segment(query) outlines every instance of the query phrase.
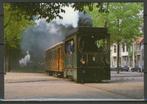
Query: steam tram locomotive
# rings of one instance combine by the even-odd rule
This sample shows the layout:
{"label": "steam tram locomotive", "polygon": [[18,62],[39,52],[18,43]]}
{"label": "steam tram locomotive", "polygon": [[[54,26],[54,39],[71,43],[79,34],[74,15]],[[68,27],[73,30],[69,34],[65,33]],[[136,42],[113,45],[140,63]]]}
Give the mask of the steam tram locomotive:
{"label": "steam tram locomotive", "polygon": [[107,29],[105,28],[82,27],[81,27],[74,29],[68,33],[66,38],[65,38],[64,42],[59,43],[52,47],[46,50],[46,63],[48,67],[48,71],[49,75],[53,75],[59,77],[69,78],[75,81],[80,83],[84,83],[99,82],[103,80],[109,80],[110,78],[110,43],[109,45],[110,36],[107,32]]}

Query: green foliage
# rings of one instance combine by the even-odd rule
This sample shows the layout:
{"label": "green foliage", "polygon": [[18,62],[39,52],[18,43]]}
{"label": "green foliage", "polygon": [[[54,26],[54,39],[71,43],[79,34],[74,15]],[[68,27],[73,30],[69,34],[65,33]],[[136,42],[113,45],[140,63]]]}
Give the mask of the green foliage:
{"label": "green foliage", "polygon": [[[34,16],[38,16],[38,18],[46,18],[47,22],[49,22],[55,18],[59,17],[59,18],[63,19],[62,18],[59,14],[60,12],[64,12],[66,11],[62,8],[66,6],[71,6],[76,10],[85,12],[85,6],[87,6],[91,12],[92,9],[93,11],[93,3],[82,3],[84,2],[80,3],[61,3],[57,2],[59,3],[11,3],[10,5],[12,10],[16,10],[17,8],[17,14],[20,19],[21,15],[24,15],[28,20],[32,20]],[[104,8],[102,3],[96,3],[96,7],[98,7],[100,12],[106,12],[105,8]]]}
{"label": "green foliage", "polygon": [[[143,25],[143,18],[137,14],[142,10],[143,12],[143,3],[72,3],[74,4],[68,3],[12,3],[10,4],[6,4],[4,5],[5,15],[4,25],[8,27],[5,28],[6,40],[8,44],[13,43],[15,39],[15,41],[20,39],[20,35],[19,35],[23,30],[30,22],[31,19],[32,21],[34,16],[37,16],[37,18],[46,18],[48,22],[57,17],[62,18],[59,14],[61,12],[65,12],[62,7],[72,5],[72,7],[76,10],[87,12],[92,16],[94,26],[97,27],[108,27],[108,29],[111,35],[111,42],[121,41],[123,39],[131,42],[130,40],[138,35],[140,35],[139,26]],[[16,46],[12,44],[11,46]],[[6,25],[9,23],[9,26]]]}
{"label": "green foliage", "polygon": [[[5,38],[6,46],[14,48],[18,47],[21,36],[21,32],[29,25],[32,24],[31,19],[32,21],[35,17],[37,19],[42,18],[46,18],[46,21],[49,22],[57,17],[62,18],[59,14],[60,12],[64,12],[66,11],[62,8],[65,6],[71,6],[76,10],[83,11],[83,12],[85,11],[84,7],[86,6],[89,10],[93,10],[93,3],[58,3],[8,3],[4,4],[4,24],[5,30],[4,28]],[[97,7],[99,8],[99,11],[105,11],[105,9],[103,9],[103,7],[102,3],[97,3],[96,6]]]}
{"label": "green foliage", "polygon": [[108,12],[104,12],[107,10],[104,11],[103,9],[101,10],[99,9],[103,7],[101,6],[102,7],[98,7],[98,5],[94,3],[93,5],[93,9],[92,10],[88,8],[90,7],[86,6],[85,7],[85,12],[89,14],[92,18],[93,22],[93,26],[96,27],[104,27],[105,25],[105,20],[106,22]]}
{"label": "green foliage", "polygon": [[20,16],[16,15],[17,10],[12,10],[10,5],[8,4],[4,4],[4,31],[5,41],[6,47],[13,48],[17,48],[19,45],[19,43],[21,36],[20,34],[23,32],[26,27],[32,24],[33,24],[33,22],[26,20],[22,14],[21,19],[18,19],[18,17]]}
{"label": "green foliage", "polygon": [[68,7],[68,4],[62,3],[11,3],[10,5],[12,10],[16,10],[17,8],[17,14],[20,18],[22,14],[23,15],[24,15],[26,19],[30,20],[34,20],[33,19],[34,16],[38,16],[38,18],[46,18],[47,20],[48,21],[49,21],[57,17],[62,18],[59,14],[61,12],[66,12],[60,7],[63,7],[67,5]]}
{"label": "green foliage", "polygon": [[[107,3],[107,11],[109,12],[99,12],[96,5],[93,5],[93,9],[91,12],[86,6],[85,8],[86,12],[92,16],[94,26],[97,27],[108,27],[109,32],[111,35],[111,40],[112,44],[114,42],[122,41],[131,42],[133,38],[134,38],[139,35],[141,35],[141,33],[139,29],[139,26],[140,28],[142,24],[143,26],[143,16],[140,16],[139,14],[142,10],[143,12],[143,3]],[[104,5],[106,5],[105,3]]]}
{"label": "green foliage", "polygon": [[111,35],[111,38],[115,40],[112,41],[124,41],[128,42],[134,38],[139,35],[141,35],[139,28],[143,23],[143,17],[139,16],[139,12],[143,10],[143,8],[142,4],[134,3],[114,3],[110,5],[110,10],[113,12],[108,15],[108,23],[109,31]]}

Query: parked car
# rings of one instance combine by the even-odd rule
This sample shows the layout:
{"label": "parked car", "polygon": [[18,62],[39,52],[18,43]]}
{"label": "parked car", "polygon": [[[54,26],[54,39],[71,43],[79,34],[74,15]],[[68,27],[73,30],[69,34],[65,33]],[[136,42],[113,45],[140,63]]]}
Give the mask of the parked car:
{"label": "parked car", "polygon": [[130,71],[135,72],[141,72],[141,68],[137,67],[135,67],[130,69],[132,70]]}
{"label": "parked car", "polygon": [[115,68],[111,68],[111,71],[117,71],[117,70],[116,66]]}
{"label": "parked car", "polygon": [[[129,71],[129,67],[127,66],[123,66],[125,67],[119,67],[119,71]],[[115,68],[111,68],[111,71],[117,71],[118,69],[116,66]]]}
{"label": "parked car", "polygon": [[125,67],[120,67],[120,71],[129,71],[129,67],[127,66],[123,66]]}
{"label": "parked car", "polygon": [[142,72],[144,72],[144,68],[143,67]]}

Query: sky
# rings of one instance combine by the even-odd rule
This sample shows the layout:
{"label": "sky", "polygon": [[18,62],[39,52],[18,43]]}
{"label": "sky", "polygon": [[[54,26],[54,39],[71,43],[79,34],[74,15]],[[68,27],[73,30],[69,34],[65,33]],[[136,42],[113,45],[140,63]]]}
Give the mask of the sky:
{"label": "sky", "polygon": [[[58,17],[55,19],[51,21],[56,21],[57,24],[61,24],[65,26],[67,26],[72,25],[75,29],[78,25],[79,15],[78,14],[79,12],[74,10],[73,8],[69,6],[70,7],[63,7],[63,8],[65,11],[65,13],[59,13],[59,15],[63,17],[63,19],[59,19],[59,17]],[[45,19],[39,19],[37,20],[34,21],[38,24],[36,25],[38,25],[40,21],[45,21]]]}

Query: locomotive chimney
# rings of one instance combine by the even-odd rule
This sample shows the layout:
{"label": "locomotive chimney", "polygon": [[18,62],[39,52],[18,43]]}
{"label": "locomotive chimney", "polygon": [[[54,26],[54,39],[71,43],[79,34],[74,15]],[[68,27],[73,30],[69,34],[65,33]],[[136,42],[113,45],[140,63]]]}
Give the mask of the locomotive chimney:
{"label": "locomotive chimney", "polygon": [[85,13],[85,15],[83,12],[79,12],[79,16],[78,27],[92,27],[93,23],[92,25],[92,19],[89,15]]}

